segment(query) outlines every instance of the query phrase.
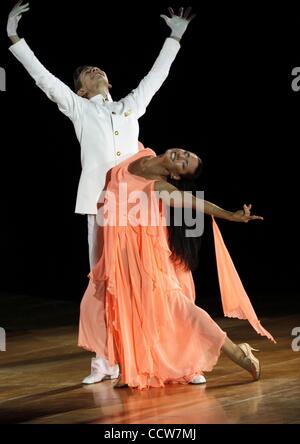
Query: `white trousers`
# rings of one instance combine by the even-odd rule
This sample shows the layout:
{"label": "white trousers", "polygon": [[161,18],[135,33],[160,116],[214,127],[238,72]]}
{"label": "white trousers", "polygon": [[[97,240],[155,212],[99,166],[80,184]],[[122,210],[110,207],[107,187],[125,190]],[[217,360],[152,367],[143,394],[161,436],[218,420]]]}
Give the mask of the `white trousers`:
{"label": "white trousers", "polygon": [[[88,229],[88,235],[89,255],[90,271],[99,260],[99,253],[97,243],[97,231],[98,227],[96,219],[96,215],[87,215]],[[106,375],[111,375],[115,374],[118,369],[118,366],[110,366],[107,360],[100,356],[96,356],[96,363],[94,359],[92,362],[92,367],[96,367],[101,370],[102,373]]]}
{"label": "white trousers", "polygon": [[96,215],[89,215],[87,216],[88,220],[88,236],[89,254],[89,258],[90,270],[95,266],[99,258],[98,256],[97,241],[97,230],[98,226],[96,220]]}

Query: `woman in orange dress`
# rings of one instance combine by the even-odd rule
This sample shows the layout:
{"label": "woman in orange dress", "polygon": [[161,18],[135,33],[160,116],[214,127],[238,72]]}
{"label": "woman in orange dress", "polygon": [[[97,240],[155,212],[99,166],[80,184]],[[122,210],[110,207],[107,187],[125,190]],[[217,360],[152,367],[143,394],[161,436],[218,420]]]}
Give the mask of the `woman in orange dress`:
{"label": "woman in orange dress", "polygon": [[[194,179],[199,173],[202,162],[196,154],[179,149],[171,149],[159,156],[149,148],[140,151],[111,170],[107,176],[107,183],[99,210],[99,237],[101,246],[100,259],[89,275],[90,280],[81,305],[78,345],[108,359],[110,365],[120,364],[121,374],[117,386],[127,385],[141,389],[148,387],[161,387],[168,383],[189,383],[193,377],[212,370],[218,360],[221,350],[232,360],[251,373],[254,380],[260,378],[260,363],[251,352],[252,348],[247,344],[235,345],[206,312],[195,304],[195,290],[191,270],[196,254],[195,239],[187,238],[182,242],[172,235],[166,219],[166,206],[190,208],[202,207],[202,213],[236,222],[245,222],[263,218],[250,214],[250,206],[235,212],[226,211],[207,201],[198,199],[172,185],[170,181],[181,183],[181,179]],[[174,198],[170,201],[170,193],[175,192]]]}

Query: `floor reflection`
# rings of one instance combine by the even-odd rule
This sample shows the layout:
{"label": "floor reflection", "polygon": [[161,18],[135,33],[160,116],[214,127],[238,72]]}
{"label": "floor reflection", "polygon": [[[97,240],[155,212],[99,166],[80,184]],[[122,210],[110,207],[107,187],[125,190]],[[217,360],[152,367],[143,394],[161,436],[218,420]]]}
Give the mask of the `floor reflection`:
{"label": "floor reflection", "polygon": [[[262,397],[262,390],[259,382],[251,383],[251,391],[248,384],[239,384],[240,390],[235,387],[233,399],[229,401],[227,397],[217,399],[213,391],[219,392],[227,386],[209,387],[209,384],[194,386],[173,385],[162,388],[155,388],[140,391],[135,389],[126,388],[120,389],[113,389],[111,385],[99,384],[85,387],[84,391],[92,393],[95,406],[101,408],[104,417],[100,416],[97,420],[91,421],[91,423],[190,423],[206,424],[227,423],[238,423],[242,412],[243,416],[251,416],[256,413]],[[242,396],[245,389],[251,395],[246,398]],[[239,391],[242,399],[237,396]],[[243,403],[243,408],[241,411],[241,403]]]}

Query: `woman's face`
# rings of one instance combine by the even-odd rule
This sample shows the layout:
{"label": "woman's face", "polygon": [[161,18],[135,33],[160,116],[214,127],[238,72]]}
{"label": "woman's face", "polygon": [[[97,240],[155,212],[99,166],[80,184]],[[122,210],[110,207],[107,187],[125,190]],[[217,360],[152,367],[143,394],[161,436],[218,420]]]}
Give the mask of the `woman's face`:
{"label": "woman's face", "polygon": [[187,174],[192,175],[196,170],[198,166],[200,161],[201,161],[197,155],[191,152],[178,148],[173,148],[166,151],[163,156],[165,164],[168,168],[170,172],[171,177],[178,178]]}

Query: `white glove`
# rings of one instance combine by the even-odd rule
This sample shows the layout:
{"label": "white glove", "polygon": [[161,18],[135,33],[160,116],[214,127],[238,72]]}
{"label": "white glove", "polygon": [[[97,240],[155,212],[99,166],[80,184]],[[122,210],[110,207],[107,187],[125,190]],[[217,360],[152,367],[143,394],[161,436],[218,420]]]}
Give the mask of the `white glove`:
{"label": "white glove", "polygon": [[169,27],[172,29],[171,36],[180,39],[186,30],[187,27],[190,22],[196,15],[197,14],[193,14],[193,15],[189,17],[192,8],[188,7],[184,13],[184,8],[181,7],[179,11],[179,15],[175,15],[175,14],[172,8],[168,8],[171,18],[165,15],[160,15],[166,22]]}
{"label": "white glove", "polygon": [[18,23],[21,18],[23,13],[29,10],[29,3],[24,4],[26,5],[22,5],[23,0],[20,0],[14,7],[9,14],[8,18],[7,27],[7,31],[8,37],[12,36],[17,35],[17,33]]}

